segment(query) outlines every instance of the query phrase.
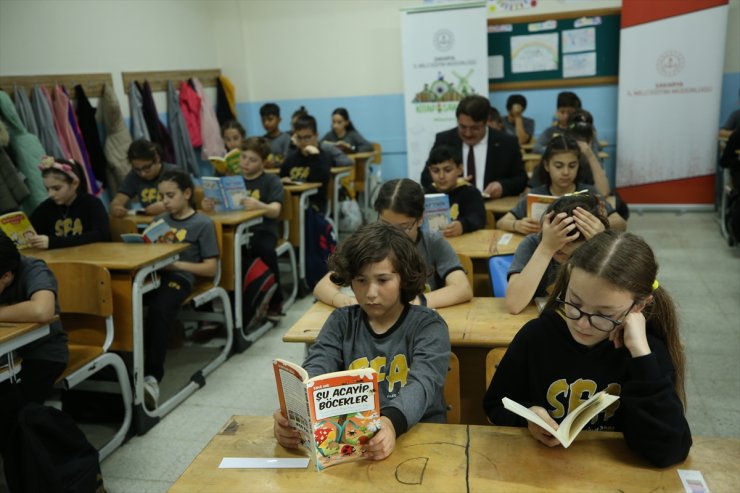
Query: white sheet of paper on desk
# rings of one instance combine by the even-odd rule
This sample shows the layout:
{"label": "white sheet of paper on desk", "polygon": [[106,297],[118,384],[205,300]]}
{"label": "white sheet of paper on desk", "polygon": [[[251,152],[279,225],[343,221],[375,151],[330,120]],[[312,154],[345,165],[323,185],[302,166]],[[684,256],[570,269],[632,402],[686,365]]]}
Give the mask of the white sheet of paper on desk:
{"label": "white sheet of paper on desk", "polygon": [[309,463],[309,458],[240,458],[224,457],[220,463],[219,468],[226,468],[224,469],[236,468],[240,469],[245,468],[267,468],[271,469],[284,468],[306,468]]}
{"label": "white sheet of paper on desk", "polygon": [[497,244],[500,245],[508,245],[510,242],[513,236],[511,233],[504,233],[498,241]]}
{"label": "white sheet of paper on desk", "polygon": [[678,469],[677,471],[685,489],[686,493],[711,493],[705,481],[701,472],[697,470],[684,470]]}

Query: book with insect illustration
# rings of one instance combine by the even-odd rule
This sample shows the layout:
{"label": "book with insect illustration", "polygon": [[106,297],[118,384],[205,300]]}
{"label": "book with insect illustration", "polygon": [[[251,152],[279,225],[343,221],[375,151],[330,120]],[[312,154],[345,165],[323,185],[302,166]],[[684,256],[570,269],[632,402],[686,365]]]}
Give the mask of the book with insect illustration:
{"label": "book with insect illustration", "polygon": [[366,444],[380,428],[380,413],[377,374],[372,368],[349,370],[324,374],[310,378],[303,368],[285,360],[275,358],[273,365],[281,411],[288,419],[291,425],[301,433],[303,444],[313,459],[319,471],[335,465],[365,458]]}

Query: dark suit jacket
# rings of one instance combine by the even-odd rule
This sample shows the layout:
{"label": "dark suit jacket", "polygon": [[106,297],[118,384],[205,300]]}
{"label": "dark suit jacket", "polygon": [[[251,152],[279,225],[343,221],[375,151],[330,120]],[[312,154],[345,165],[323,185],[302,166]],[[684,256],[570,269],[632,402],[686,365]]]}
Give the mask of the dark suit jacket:
{"label": "dark suit jacket", "polygon": [[[494,181],[500,182],[503,190],[503,196],[516,196],[524,190],[527,182],[527,175],[525,171],[517,138],[499,131],[488,128],[488,143],[484,176],[484,186]],[[457,127],[436,134],[434,146],[442,145],[450,147],[462,156],[463,142],[459,136]],[[431,177],[426,166],[421,175],[421,183],[426,189],[431,183]]]}

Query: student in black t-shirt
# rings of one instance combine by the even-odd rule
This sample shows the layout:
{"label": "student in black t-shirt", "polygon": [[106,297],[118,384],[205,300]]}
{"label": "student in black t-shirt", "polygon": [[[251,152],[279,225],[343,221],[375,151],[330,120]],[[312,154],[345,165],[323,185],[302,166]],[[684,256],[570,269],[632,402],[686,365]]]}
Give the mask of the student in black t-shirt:
{"label": "student in black t-shirt", "polygon": [[309,202],[320,212],[325,214],[327,203],[327,187],[333,162],[331,157],[319,147],[316,119],[308,114],[298,118],[295,124],[293,139],[297,143],[298,151],[289,154],[280,169],[280,176],[283,183],[298,182],[306,182],[321,183],[321,187],[318,192],[310,197]]}
{"label": "student in black t-shirt", "polygon": [[33,248],[51,249],[104,241],[110,241],[110,237],[108,217],[103,204],[97,197],[89,194],[86,177],[80,165],[74,161],[46,156],[39,166],[49,198],[40,204],[33,212],[30,219],[38,235],[29,238],[29,243]]}
{"label": "student in black t-shirt", "polygon": [[[60,311],[56,302],[57,284],[55,278],[43,261],[29,257],[21,256],[12,240],[0,231],[0,322],[30,322],[47,323]],[[0,384],[0,452],[4,452],[8,434],[18,411],[23,404],[31,402],[42,404],[51,391],[56,380],[66,368],[68,357],[67,338],[60,321],[50,323],[50,334],[21,348],[16,352],[23,359],[19,383],[11,384],[8,380]],[[0,367],[7,363],[0,360]]]}

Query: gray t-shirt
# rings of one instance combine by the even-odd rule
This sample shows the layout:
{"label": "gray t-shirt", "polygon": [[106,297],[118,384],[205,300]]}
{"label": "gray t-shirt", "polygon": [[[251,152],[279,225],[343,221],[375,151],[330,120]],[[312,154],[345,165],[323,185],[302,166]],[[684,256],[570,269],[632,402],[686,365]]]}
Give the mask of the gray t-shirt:
{"label": "gray t-shirt", "polygon": [[[607,217],[614,212],[615,212],[612,206],[598,192],[594,186],[581,183],[576,183],[576,191],[587,190],[591,192],[598,197],[601,202],[605,207]],[[516,206],[509,211],[518,219],[521,219],[527,216],[527,195],[523,195],[519,200]],[[552,196],[548,185],[541,185],[531,189],[529,193],[534,194],[545,195]]]}
{"label": "gray t-shirt", "polygon": [[[506,133],[516,136],[516,126],[514,122],[509,121],[508,116],[504,115],[502,118],[504,129]],[[525,131],[530,137],[534,136],[535,127],[535,123],[533,119],[525,117],[522,117],[524,127]]]}
{"label": "gray t-shirt", "polygon": [[[220,257],[214,226],[210,218],[200,213],[195,213],[182,220],[175,219],[168,213],[164,213],[157,216],[155,220],[162,218],[170,225],[172,234],[167,234],[167,242],[171,243],[188,242],[190,246],[179,254],[179,260],[189,262],[198,263],[208,258]],[[177,271],[192,285],[195,280],[195,275],[189,272]]]}
{"label": "gray t-shirt", "polygon": [[[284,188],[280,178],[276,175],[267,173],[263,173],[255,179],[249,180],[245,179],[244,181],[250,197],[268,204],[274,202],[278,202],[282,204],[284,196]],[[261,231],[267,231],[277,236],[278,230],[278,224],[277,219],[273,219],[262,216],[263,222],[251,230],[254,232]]]}
{"label": "gray t-shirt", "polygon": [[[384,334],[375,334],[370,327],[365,313],[358,304],[334,310],[323,326],[315,342],[310,348],[302,367],[312,376],[354,368],[373,367],[378,374],[381,412],[385,413],[382,409],[393,408],[404,416],[406,426],[396,430],[398,435],[420,421],[446,423],[446,408],[443,395],[443,387],[446,377],[450,354],[449,332],[446,324],[436,311],[423,306],[407,305],[396,323]],[[394,424],[393,413],[389,412],[388,416]]]}
{"label": "gray t-shirt", "polygon": [[420,253],[423,257],[427,266],[431,271],[428,276],[426,285],[425,292],[433,291],[445,286],[445,277],[455,270],[463,270],[458,257],[454,250],[444,237],[438,233],[426,234],[419,231],[419,236],[417,240],[417,247]]}
{"label": "gray t-shirt", "polygon": [[130,198],[140,203],[142,207],[146,207],[162,199],[159,195],[157,187],[161,177],[165,171],[178,170],[177,166],[171,164],[163,163],[161,170],[158,176],[151,180],[145,180],[133,170],[127,174],[117,192],[127,195]]}
{"label": "gray t-shirt", "polygon": [[[508,271],[507,278],[522,271],[530,260],[541,241],[541,233],[535,233],[527,236],[521,241],[516,250],[511,264]],[[548,295],[547,289],[555,282],[560,266],[558,262],[553,259],[551,259],[539,283],[534,296],[539,297]]]}
{"label": "gray t-shirt", "polygon": [[[59,314],[60,310],[57,299],[57,284],[56,280],[44,261],[21,255],[21,261],[18,269],[14,276],[13,282],[0,293],[0,305],[8,305],[28,301],[34,293],[44,290],[53,291],[55,298],[55,314]],[[50,334],[19,349],[18,354],[25,359],[37,359],[63,363],[67,363],[68,358],[67,337],[59,320],[50,324]]]}
{"label": "gray t-shirt", "polygon": [[266,133],[264,137],[269,143],[271,148],[271,152],[273,156],[278,162],[282,162],[286,158],[288,153],[288,149],[290,145],[290,134],[285,132],[281,132],[277,137],[269,137]]}

